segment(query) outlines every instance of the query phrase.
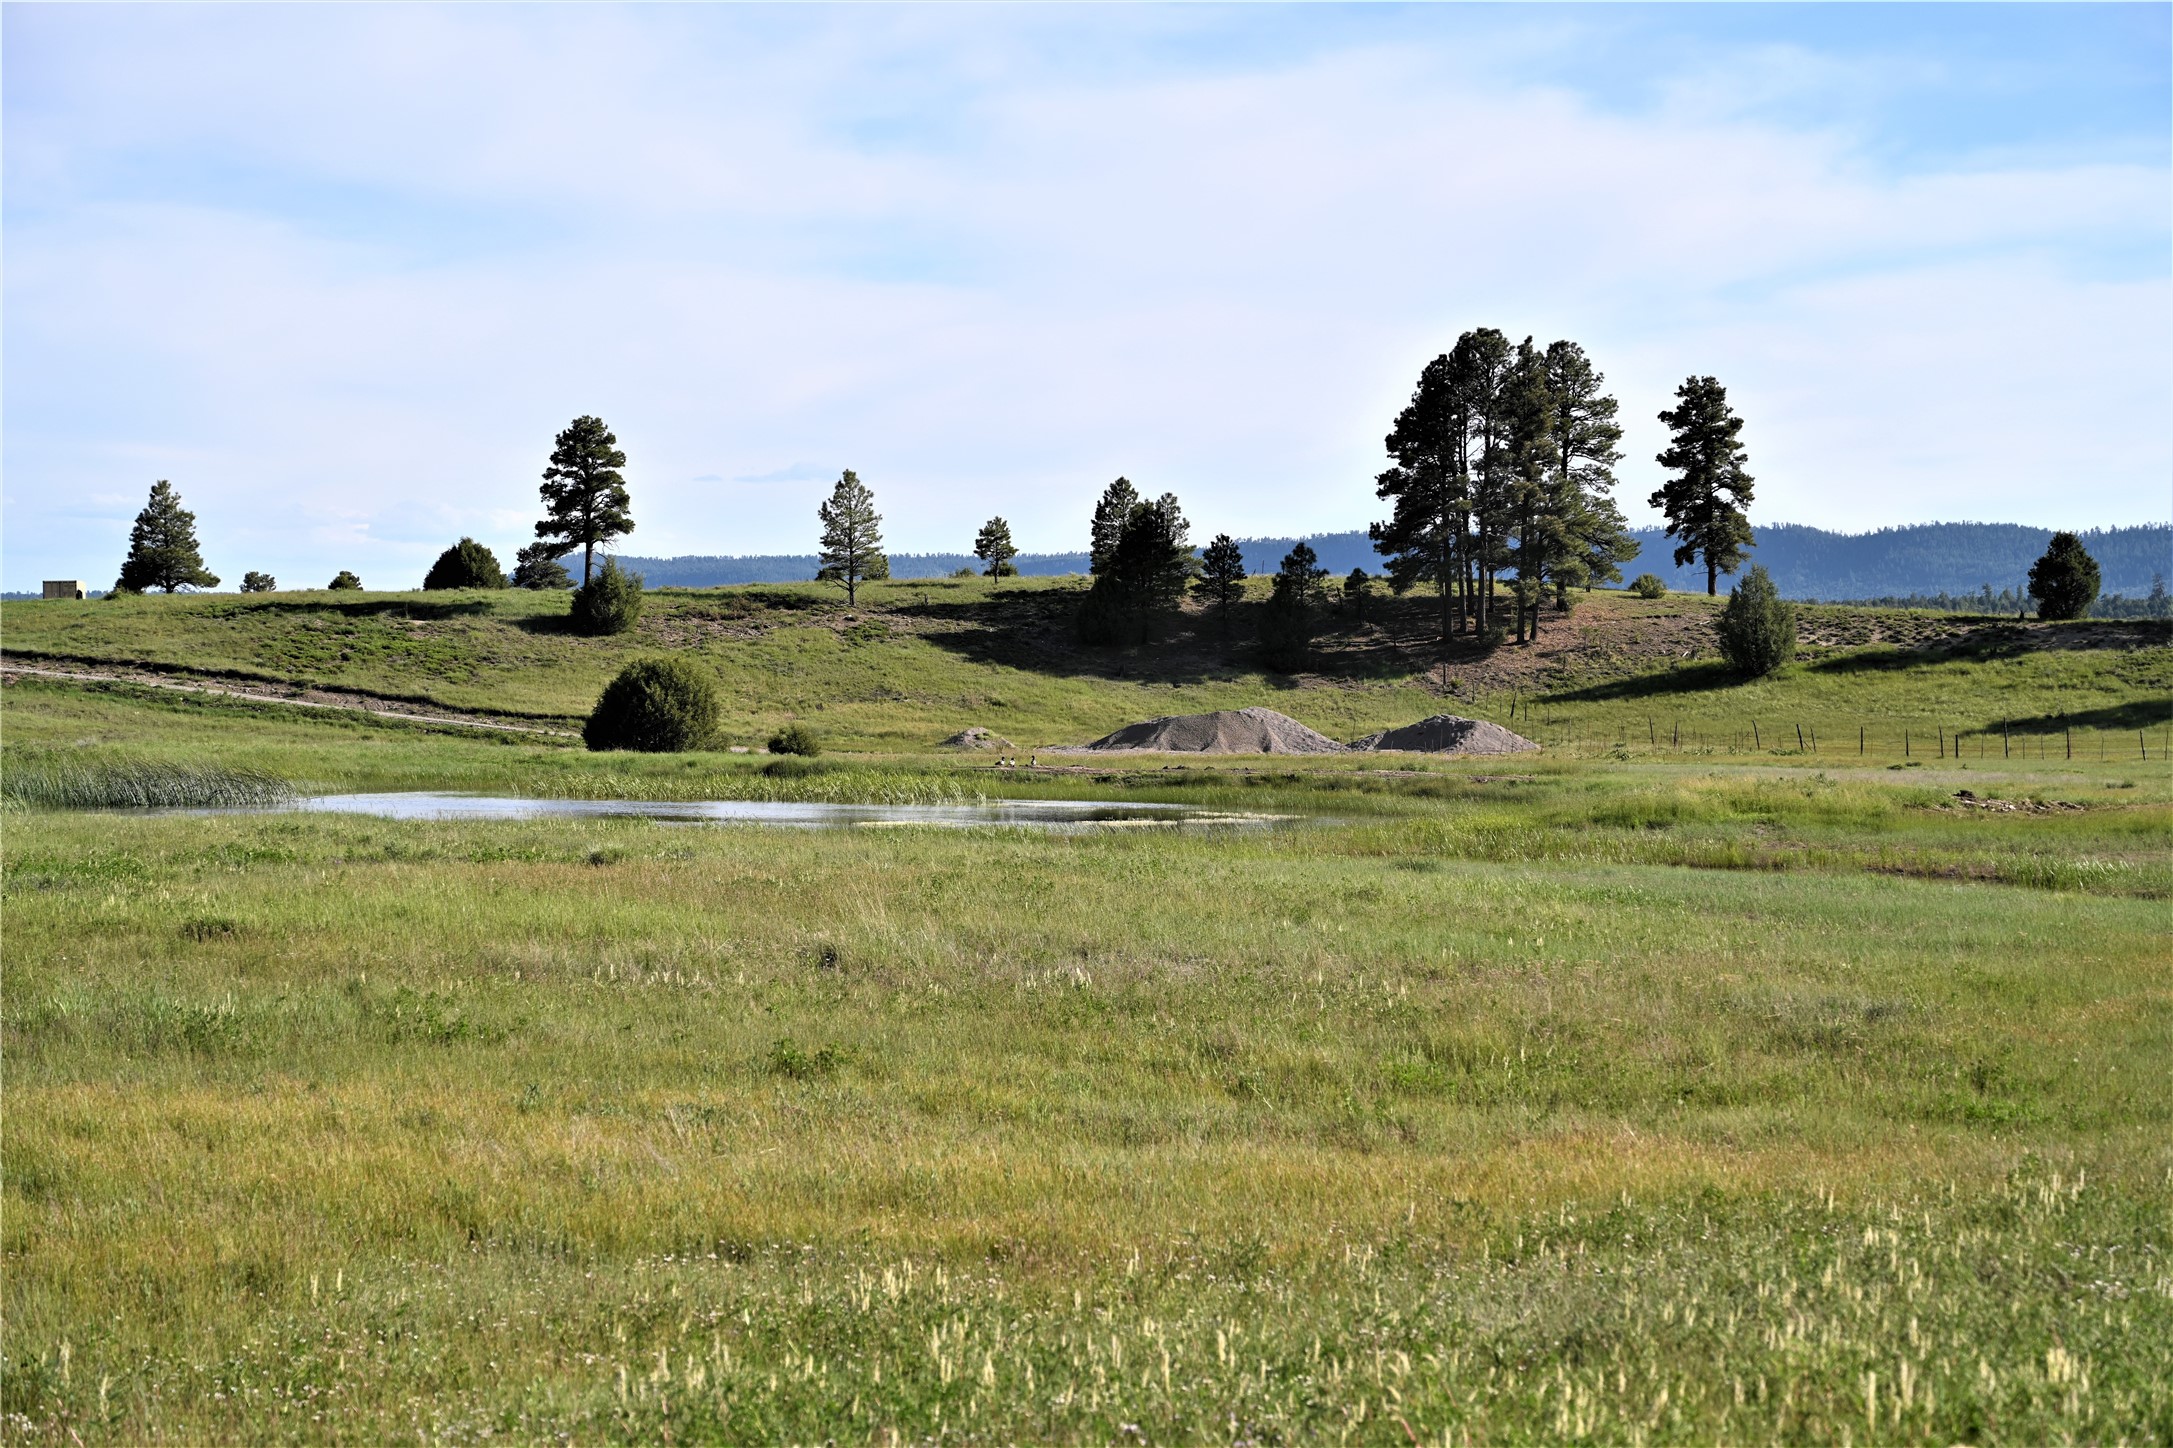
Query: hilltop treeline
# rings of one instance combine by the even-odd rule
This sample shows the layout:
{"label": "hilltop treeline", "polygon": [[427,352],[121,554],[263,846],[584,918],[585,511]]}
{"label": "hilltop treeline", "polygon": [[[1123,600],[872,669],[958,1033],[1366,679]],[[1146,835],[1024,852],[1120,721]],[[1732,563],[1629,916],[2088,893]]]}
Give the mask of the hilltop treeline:
{"label": "hilltop treeline", "polygon": [[[1784,596],[1825,601],[1947,596],[1973,604],[1988,583],[1995,595],[2017,589],[2053,531],[2014,524],[1928,523],[1850,534],[1793,524],[1761,524],[1753,558],[1766,567]],[[2105,592],[2139,598],[2149,594],[2156,574],[2173,575],[2173,526],[2151,524],[2086,531],[2080,535],[2103,571]],[[815,577],[817,558],[809,554],[623,559],[655,585],[701,587],[746,583],[805,581]],[[1239,538],[1248,568],[1265,571],[1302,540],[1311,545],[1322,567],[1340,576],[1355,567],[1379,568],[1380,559],[1365,531],[1357,530],[1308,537]],[[1658,574],[1671,588],[1703,590],[1702,568],[1670,566],[1671,543],[1660,529],[1639,529],[1631,534],[1642,545],[1636,568]],[[937,576],[978,565],[967,553],[891,554],[892,571],[898,577]],[[1021,553],[1012,560],[1022,575],[1047,576],[1087,572],[1088,553]]]}

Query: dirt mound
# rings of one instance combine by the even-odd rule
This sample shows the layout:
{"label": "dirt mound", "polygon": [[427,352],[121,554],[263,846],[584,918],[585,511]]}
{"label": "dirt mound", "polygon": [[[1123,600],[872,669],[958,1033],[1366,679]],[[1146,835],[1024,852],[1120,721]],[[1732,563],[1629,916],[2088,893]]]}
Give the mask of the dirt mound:
{"label": "dirt mound", "polygon": [[1168,716],[1128,725],[1088,745],[1053,752],[1122,751],[1257,754],[1317,754],[1343,752],[1345,746],[1276,711],[1257,707],[1192,715]]}
{"label": "dirt mound", "polygon": [[995,734],[985,727],[973,726],[943,740],[940,747],[954,749],[987,750],[1011,750],[1016,748],[1009,740]]}
{"label": "dirt mound", "polygon": [[1442,714],[1402,727],[1369,735],[1352,742],[1353,750],[1421,752],[1455,754],[1503,754],[1538,750],[1538,745],[1492,722]]}

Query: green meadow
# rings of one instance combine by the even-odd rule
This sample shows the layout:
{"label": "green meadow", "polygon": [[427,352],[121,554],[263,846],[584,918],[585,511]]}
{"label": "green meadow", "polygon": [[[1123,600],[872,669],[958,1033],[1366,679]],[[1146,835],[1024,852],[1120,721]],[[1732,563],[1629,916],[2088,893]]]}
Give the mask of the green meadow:
{"label": "green meadow", "polygon": [[[1805,659],[1750,686],[1711,662],[1708,600],[1592,594],[1533,651],[1425,648],[1423,599],[1330,630],[1308,675],[1266,675],[1203,614],[1159,646],[1091,654],[1068,642],[1062,582],[882,584],[856,611],[811,586],[661,594],[631,640],[566,634],[563,595],[277,595],[4,606],[9,662],[398,700],[478,717],[570,728],[626,658],[685,649],[719,674],[732,743],[812,720],[830,754],[592,755],[573,742],[148,688],[13,676],[1,693],[5,1335],[0,1434],[14,1442],[1607,1442],[2025,1443],[2173,1441],[2173,858],[2173,648],[2162,625],[2045,625],[1807,609]],[[1274,828],[1045,834],[1009,829],[773,829],[592,818],[450,823],[280,812],[117,812],[55,807],[35,781],[119,768],[252,772],[309,791],[452,789],[558,797],[946,802],[1029,797],[1155,800],[1289,816]],[[1509,722],[1547,747],[1509,757],[1079,758],[1022,770],[934,746],[977,723],[1033,751],[1156,714],[1265,703],[1341,738],[1445,709]]]}

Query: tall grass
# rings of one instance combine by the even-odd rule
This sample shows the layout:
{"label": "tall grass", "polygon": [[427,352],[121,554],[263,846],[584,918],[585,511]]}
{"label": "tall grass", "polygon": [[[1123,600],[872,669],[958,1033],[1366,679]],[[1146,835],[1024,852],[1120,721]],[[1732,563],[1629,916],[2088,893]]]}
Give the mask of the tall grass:
{"label": "tall grass", "polygon": [[225,808],[279,804],[293,797],[293,789],[285,780],[257,769],[134,760],[63,761],[41,760],[0,766],[0,800],[11,806],[54,809],[166,808]]}

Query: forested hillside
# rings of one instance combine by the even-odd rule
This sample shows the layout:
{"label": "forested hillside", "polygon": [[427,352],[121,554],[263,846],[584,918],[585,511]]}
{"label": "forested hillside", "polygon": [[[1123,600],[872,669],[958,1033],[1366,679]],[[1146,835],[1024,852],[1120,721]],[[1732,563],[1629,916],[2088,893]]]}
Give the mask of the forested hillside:
{"label": "forested hillside", "polygon": [[[1871,599],[1917,594],[1974,593],[1988,583],[1995,591],[2020,585],[2051,536],[2051,530],[2018,525],[1958,522],[1912,525],[1852,535],[1786,523],[1758,524],[1752,560],[1765,566],[1787,597],[1820,600]],[[703,586],[811,580],[817,567],[814,555],[754,555],[733,557],[627,558],[627,565],[643,572],[651,586]],[[2147,595],[2157,574],[2173,574],[2173,526],[2155,524],[2087,531],[2080,535],[2102,569],[2104,594]],[[1378,573],[1382,562],[1362,529],[1308,538],[1322,566],[1339,575],[1359,566]],[[1644,552],[1625,573],[1652,571],[1678,590],[1703,589],[1702,571],[1671,566],[1672,543],[1659,528],[1635,533]],[[893,554],[892,571],[897,577],[934,576],[981,565],[970,553]],[[1086,572],[1087,554],[1083,553],[1023,553],[1014,560],[1022,573],[1039,576]],[[1240,542],[1249,572],[1271,572],[1297,538],[1244,538]]]}

